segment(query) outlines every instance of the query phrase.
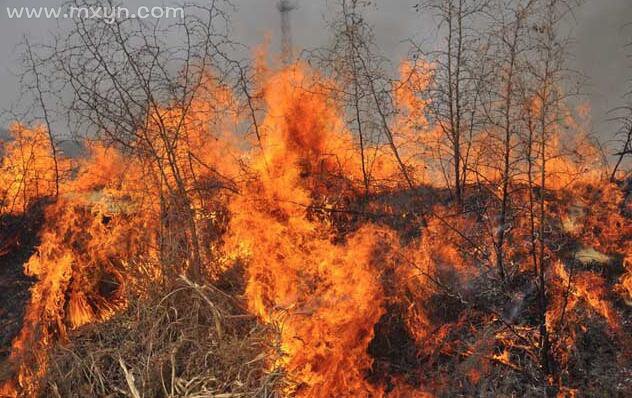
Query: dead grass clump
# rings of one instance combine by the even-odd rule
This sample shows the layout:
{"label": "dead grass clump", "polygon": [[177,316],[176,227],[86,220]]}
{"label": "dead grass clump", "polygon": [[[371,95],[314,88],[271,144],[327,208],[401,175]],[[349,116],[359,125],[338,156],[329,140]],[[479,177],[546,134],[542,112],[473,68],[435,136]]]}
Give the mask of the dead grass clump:
{"label": "dead grass clump", "polygon": [[70,336],[70,344],[57,346],[51,353],[49,372],[43,384],[42,396],[73,397],[96,396],[161,397],[270,397],[278,395],[283,378],[280,372],[267,371],[269,363],[266,353],[274,352],[276,331],[264,327],[245,311],[235,299],[210,285],[199,286],[183,278],[181,284],[167,294],[157,295],[145,300],[131,300],[127,309],[106,322],[85,327]]}

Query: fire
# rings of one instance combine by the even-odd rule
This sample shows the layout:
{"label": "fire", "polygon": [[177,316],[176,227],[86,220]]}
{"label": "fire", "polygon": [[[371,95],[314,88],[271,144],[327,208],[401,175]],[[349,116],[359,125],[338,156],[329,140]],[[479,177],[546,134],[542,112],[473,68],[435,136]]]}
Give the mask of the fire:
{"label": "fire", "polygon": [[103,148],[94,148],[92,159],[81,164],[76,179],[65,184],[64,193],[57,202],[48,206],[45,212],[45,224],[37,251],[24,266],[24,273],[35,278],[36,282],[31,291],[31,297],[26,309],[22,330],[13,343],[10,359],[17,372],[16,382],[7,382],[2,388],[3,394],[14,395],[17,388],[27,395],[35,395],[39,383],[46,371],[47,348],[57,340],[67,341],[68,330],[96,321],[106,319],[125,305],[124,270],[123,262],[133,259],[136,253],[146,252],[147,237],[139,233],[147,220],[135,217],[136,226],[126,220],[140,209],[134,209],[130,198],[135,189],[124,181],[123,159],[115,153],[108,152]]}
{"label": "fire", "polygon": [[55,164],[55,160],[51,152],[50,142],[45,128],[40,125],[30,129],[18,123],[13,123],[9,129],[11,140],[4,148],[0,147],[0,153],[4,152],[0,165],[0,214],[23,212],[38,199],[49,197],[55,195],[56,169],[60,171],[62,178],[67,174],[70,164],[69,159],[64,159]]}
{"label": "fire", "polygon": [[617,315],[605,297],[608,293],[603,278],[591,272],[583,272],[575,276],[575,283],[570,283],[570,277],[562,264],[557,262],[554,269],[556,274],[560,279],[561,289],[571,287],[571,291],[560,293],[559,298],[566,297],[565,302],[556,302],[551,311],[551,315],[555,314],[552,319],[557,319],[561,314],[562,310],[561,305],[567,307],[563,310],[571,312],[582,300],[599,315],[605,319],[612,330],[616,332],[620,332],[621,322]]}
{"label": "fire", "polygon": [[[232,216],[226,245],[247,264],[247,279],[246,295],[250,309],[266,322],[278,323],[281,330],[281,358],[273,366],[283,366],[295,384],[286,392],[307,397],[334,396],[376,396],[379,388],[368,383],[364,375],[372,365],[366,350],[373,335],[373,327],[382,314],[383,293],[379,281],[380,255],[385,249],[379,228],[366,226],[347,237],[345,243],[335,243],[326,220],[310,219],[308,210],[315,200],[325,201],[337,194],[335,186],[327,186],[325,177],[338,175],[355,167],[351,142],[345,137],[342,122],[331,106],[321,97],[302,89],[313,77],[301,67],[294,67],[271,77],[265,92],[268,115],[261,125],[265,135],[263,146],[265,152],[254,154],[253,164],[259,180],[231,203]],[[351,186],[342,179],[340,187]]]}
{"label": "fire", "polygon": [[[451,393],[451,371],[463,375],[455,383],[474,395],[491,373],[525,372],[538,357],[538,330],[532,323],[520,321],[520,314],[530,314],[535,287],[531,281],[534,271],[530,241],[532,215],[526,210],[529,194],[542,196],[546,224],[547,298],[546,331],[560,338],[554,341],[554,355],[562,367],[569,365],[573,348],[588,319],[582,308],[604,320],[618,343],[627,341],[621,315],[611,292],[632,305],[631,224],[621,209],[626,201],[620,188],[602,181],[603,170],[581,174],[587,162],[596,161],[595,148],[584,135],[576,142],[575,156],[562,156],[558,125],[551,140],[547,187],[526,187],[526,166],[521,163],[512,179],[513,218],[506,256],[510,282],[495,280],[493,247],[498,225],[494,225],[499,173],[486,156],[495,131],[482,131],[470,149],[480,168],[466,181],[478,208],[458,212],[446,199],[449,195],[440,159],[429,160],[442,134],[424,112],[430,101],[415,94],[432,83],[433,64],[403,64],[394,91],[397,111],[391,120],[394,144],[415,182],[425,184],[426,193],[401,183],[401,166],[381,141],[371,146],[370,183],[367,190],[358,143],[345,120],[344,106],[323,88],[337,85],[306,65],[300,63],[275,71],[260,64],[257,75],[263,110],[257,122],[257,137],[242,137],[238,131],[244,123],[243,105],[232,90],[208,77],[202,81],[206,90],[185,109],[179,104],[168,104],[148,114],[146,127],[139,130],[129,146],[152,149],[135,156],[112,147],[89,145],[89,155],[79,160],[52,159],[45,129],[13,125],[0,169],[0,214],[24,213],[35,203],[48,197],[39,244],[23,270],[35,279],[20,333],[14,339],[9,360],[15,376],[0,389],[3,395],[36,395],[46,373],[48,348],[72,339],[72,330],[108,320],[131,300],[141,298],[153,283],[175,284],[175,275],[191,271],[195,247],[199,245],[201,276],[214,283],[223,273],[243,267],[245,275],[242,300],[259,321],[279,329],[279,343],[266,366],[270,371],[281,369],[288,375],[283,395],[303,397],[427,397]],[[624,268],[613,283],[597,271],[622,255]],[[0,248],[0,258],[16,246],[10,242]],[[559,391],[574,391],[558,377]],[[52,183],[56,178],[60,188],[56,199]],[[61,170],[61,180],[53,174],[54,166]],[[570,118],[565,124],[581,130]]]}

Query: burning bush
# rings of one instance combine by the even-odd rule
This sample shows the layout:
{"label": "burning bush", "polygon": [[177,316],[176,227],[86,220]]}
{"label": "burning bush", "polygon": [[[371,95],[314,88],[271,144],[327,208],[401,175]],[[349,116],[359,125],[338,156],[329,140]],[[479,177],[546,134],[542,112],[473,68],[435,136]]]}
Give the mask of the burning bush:
{"label": "burning bush", "polygon": [[[630,305],[632,290],[630,195],[621,182],[606,180],[607,170],[596,163],[599,153],[564,100],[559,42],[549,34],[556,31],[559,3],[528,1],[506,19],[513,22],[489,33],[490,47],[507,57],[482,61],[483,76],[451,70],[453,62],[409,60],[402,65],[398,81],[385,77],[369,46],[358,45],[356,34],[366,30],[365,20],[357,17],[359,2],[343,3],[342,35],[332,51],[335,61],[317,69],[302,61],[275,69],[257,63],[250,69],[228,58],[213,41],[212,23],[192,17],[186,49],[159,52],[161,41],[142,36],[144,24],[124,37],[115,25],[88,25],[104,35],[97,43],[85,41],[95,32],[80,24],[71,36],[90,48],[72,47],[57,59],[76,93],[69,111],[95,128],[96,143],[85,142],[87,156],[71,160],[56,151],[50,130],[13,125],[0,168],[0,222],[33,216],[31,240],[13,231],[0,231],[0,258],[23,262],[24,274],[34,278],[20,327],[2,368],[0,394],[11,396],[178,396],[415,397],[444,396],[622,394],[630,391]],[[166,65],[182,56],[191,57],[174,77]],[[433,7],[445,21],[452,21],[454,8]],[[487,14],[476,7],[458,18]],[[564,139],[565,128],[577,133],[577,140]],[[225,15],[211,7],[208,18]],[[538,45],[525,45],[523,35]],[[463,103],[459,95],[475,96]]]}

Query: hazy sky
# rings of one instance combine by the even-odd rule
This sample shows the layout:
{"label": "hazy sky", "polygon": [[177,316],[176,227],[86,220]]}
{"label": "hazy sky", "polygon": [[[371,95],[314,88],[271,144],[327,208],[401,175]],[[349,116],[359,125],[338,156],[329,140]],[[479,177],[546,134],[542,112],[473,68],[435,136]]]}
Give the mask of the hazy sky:
{"label": "hazy sky", "polygon": [[[622,28],[627,23],[632,23],[632,0],[589,0],[577,11],[575,31],[577,38],[577,47],[575,52],[577,68],[589,77],[591,101],[596,125],[604,127],[598,122],[606,118],[605,111],[619,104],[620,98],[625,91],[625,76],[631,76],[630,60],[626,59],[623,44],[632,38],[632,27]],[[417,0],[376,0],[368,18],[375,26],[376,40],[383,54],[392,59],[394,64],[407,52],[408,46],[405,40],[413,38],[424,43],[429,48],[438,44],[432,34],[432,22],[429,17],[417,13],[412,9]],[[17,20],[8,18],[6,7],[25,6],[58,6],[63,0],[0,0],[0,54],[5,54],[0,59],[0,109],[6,109],[19,94],[15,72],[18,68],[14,48],[26,33],[34,40],[45,39],[48,33],[58,28],[55,20]],[[277,0],[231,0],[237,9],[232,18],[234,39],[252,46],[262,43],[267,36],[271,38],[271,50],[278,50],[280,18],[275,6]],[[292,32],[295,48],[311,48],[325,43],[329,37],[324,20],[335,0],[296,0],[299,6],[292,14]],[[179,2],[170,0],[129,0],[122,2],[132,10],[139,6],[174,5]]]}

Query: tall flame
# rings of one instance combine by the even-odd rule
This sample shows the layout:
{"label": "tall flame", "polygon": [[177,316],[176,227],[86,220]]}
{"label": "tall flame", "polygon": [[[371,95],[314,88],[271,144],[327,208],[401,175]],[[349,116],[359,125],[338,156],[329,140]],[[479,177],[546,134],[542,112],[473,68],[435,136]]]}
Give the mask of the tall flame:
{"label": "tall flame", "polygon": [[[132,157],[109,147],[92,146],[85,160],[52,159],[45,129],[14,125],[0,167],[0,215],[24,212],[40,199],[53,196],[54,164],[62,171],[58,199],[45,207],[45,219],[36,253],[23,265],[26,274],[35,278],[21,331],[13,342],[10,359],[16,377],[0,386],[1,395],[35,395],[46,372],[48,348],[57,341],[68,341],[70,330],[107,319],[125,307],[129,296],[141,296],[146,285],[187,270],[186,256],[195,243],[202,245],[204,275],[211,279],[238,265],[245,269],[244,301],[259,321],[278,327],[280,343],[267,366],[270,370],[282,368],[288,377],[284,395],[304,397],[426,397],[450,384],[445,374],[434,379],[426,374],[431,367],[453,367],[467,375],[457,383],[477,387],[496,365],[514,371],[522,367],[511,359],[532,356],[529,334],[538,334],[532,324],[513,324],[533,290],[508,293],[489,284],[494,235],[494,212],[486,207],[478,214],[455,211],[444,199],[449,196],[441,161],[428,156],[445,150],[434,145],[445,137],[424,115],[429,101],[415,94],[431,84],[432,64],[403,64],[394,90],[393,145],[415,180],[427,185],[428,195],[397,183],[402,166],[378,139],[371,148],[371,187],[365,187],[363,156],[343,114],[344,105],[322,88],[337,86],[301,62],[275,72],[261,65],[256,69],[263,100],[263,118],[256,112],[257,143],[250,145],[237,133],[245,118],[231,90],[208,77],[202,84],[208,89],[186,108],[168,104],[148,115],[147,126],[130,146],[151,142],[153,153]],[[548,296],[547,329],[552,334],[569,322],[583,323],[582,302],[606,323],[613,336],[626,342],[622,320],[610,294],[610,285],[627,303],[632,302],[631,225],[621,210],[626,202],[618,186],[601,182],[602,170],[584,173],[585,163],[595,161],[598,152],[585,135],[577,139],[574,156],[561,155],[561,126],[554,126],[550,143],[547,192],[541,192],[549,235],[554,233],[596,255],[585,261],[556,247],[546,247]],[[514,216],[506,256],[511,272],[527,279],[533,274],[530,246],[516,243],[531,234],[529,213],[515,204],[529,201],[525,182],[526,166],[521,163],[512,177]],[[497,198],[491,182],[500,180],[488,150],[496,131],[483,131],[471,144],[471,154],[480,168],[469,176],[468,185],[485,181],[473,197],[492,206]],[[625,269],[612,284],[589,267],[622,255]],[[574,329],[555,345],[557,357],[566,363],[578,332]],[[486,311],[490,294],[507,294],[507,308]],[[405,359],[383,347],[393,337],[406,347]],[[199,233],[180,232],[183,212]],[[577,132],[583,129],[568,113],[565,124]],[[154,268],[137,279],[133,271],[142,267]],[[167,244],[176,245],[178,253],[165,253]],[[177,202],[178,194],[187,196],[184,204]],[[528,112],[539,112],[534,102]]]}

